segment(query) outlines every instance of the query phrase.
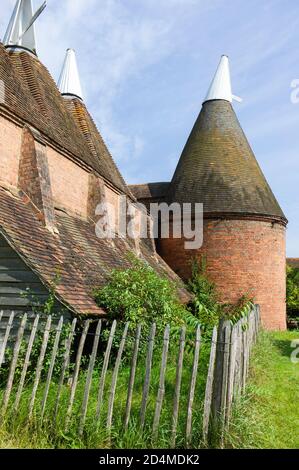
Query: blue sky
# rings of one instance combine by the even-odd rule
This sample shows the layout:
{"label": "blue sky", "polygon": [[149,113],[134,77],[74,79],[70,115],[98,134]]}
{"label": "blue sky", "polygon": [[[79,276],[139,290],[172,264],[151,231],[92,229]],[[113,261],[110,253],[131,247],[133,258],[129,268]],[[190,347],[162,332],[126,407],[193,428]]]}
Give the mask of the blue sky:
{"label": "blue sky", "polygon": [[[66,48],[71,47],[76,49],[85,100],[126,180],[130,183],[153,181],[167,181],[171,178],[183,147],[201,107],[202,102],[222,53],[230,55],[233,93],[243,98],[243,104],[235,103],[234,107],[259,162],[276,196],[290,221],[288,232],[288,256],[299,256],[299,200],[298,196],[299,177],[299,104],[293,104],[290,99],[292,80],[299,78],[299,2],[291,0],[48,0],[48,7],[38,22],[37,29],[39,57],[57,79]],[[0,0],[0,36],[3,37],[15,0]],[[35,7],[42,1],[35,0]]]}

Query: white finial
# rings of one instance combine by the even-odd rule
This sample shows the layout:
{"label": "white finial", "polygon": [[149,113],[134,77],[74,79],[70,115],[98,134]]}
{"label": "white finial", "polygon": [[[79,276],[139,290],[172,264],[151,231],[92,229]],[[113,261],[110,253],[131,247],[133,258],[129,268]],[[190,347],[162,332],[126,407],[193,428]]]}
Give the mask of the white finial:
{"label": "white finial", "polygon": [[231,79],[230,75],[229,60],[227,56],[223,55],[218,66],[216,73],[212,82],[205,100],[203,101],[205,102],[213,100],[224,100],[232,103],[233,99],[237,101],[242,101],[241,99],[232,94]]}
{"label": "white finial", "polygon": [[79,76],[76,58],[75,51],[72,49],[67,49],[66,55],[63,66],[58,83],[58,87],[60,92],[63,96],[72,98],[77,97],[83,100],[83,95]]}
{"label": "white finial", "polygon": [[33,9],[32,0],[17,0],[11,19],[4,37],[3,42],[6,47],[19,47],[27,49],[35,53],[36,52],[35,29],[35,22],[47,5],[45,0],[39,9],[33,14]]}

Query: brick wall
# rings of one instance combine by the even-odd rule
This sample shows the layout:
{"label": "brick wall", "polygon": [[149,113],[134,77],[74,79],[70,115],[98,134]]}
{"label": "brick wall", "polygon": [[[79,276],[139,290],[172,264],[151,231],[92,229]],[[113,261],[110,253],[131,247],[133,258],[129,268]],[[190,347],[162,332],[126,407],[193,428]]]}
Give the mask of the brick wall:
{"label": "brick wall", "polygon": [[18,176],[18,186],[34,205],[45,224],[48,229],[55,231],[56,227],[52,193],[49,172],[47,156],[47,149],[39,134],[28,127],[24,127],[23,131],[21,151]]}
{"label": "brick wall", "polygon": [[182,277],[186,279],[190,276],[192,260],[195,256],[199,260],[204,256],[207,262],[207,274],[216,283],[221,299],[225,302],[236,302],[244,293],[253,296],[255,301],[261,305],[262,322],[267,329],[286,329],[286,279],[285,275],[286,263],[285,238],[285,228],[280,225],[261,221],[239,220],[204,220],[204,243],[202,248],[197,251],[184,249],[184,239],[168,239],[160,240],[158,244],[158,252],[171,267]]}
{"label": "brick wall", "polygon": [[22,133],[22,129],[17,126],[4,118],[5,117],[0,116],[0,181],[16,187],[18,179],[18,171],[20,154]]}
{"label": "brick wall", "polygon": [[81,168],[73,162],[57,152],[48,146],[47,153],[52,190],[54,200],[54,204],[82,217],[86,217],[87,215],[88,194],[89,188],[89,176],[88,172]]}

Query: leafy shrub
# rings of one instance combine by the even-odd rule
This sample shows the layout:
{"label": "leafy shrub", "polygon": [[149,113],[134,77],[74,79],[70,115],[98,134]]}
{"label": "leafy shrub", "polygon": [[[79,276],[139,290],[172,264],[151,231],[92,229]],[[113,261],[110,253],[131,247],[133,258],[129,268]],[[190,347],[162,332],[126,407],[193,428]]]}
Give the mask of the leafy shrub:
{"label": "leafy shrub", "polygon": [[253,306],[253,300],[246,295],[243,295],[235,304],[221,303],[218,297],[216,287],[214,283],[210,281],[206,273],[206,263],[204,259],[200,265],[196,259],[193,263],[192,270],[192,276],[188,284],[190,290],[194,295],[194,299],[190,305],[193,316],[199,320],[203,331],[207,332],[207,337],[209,338],[214,327],[218,325],[219,319],[223,317],[229,320],[234,324],[238,322],[242,318],[247,318],[251,311]]}
{"label": "leafy shrub", "polygon": [[138,324],[147,329],[151,324],[155,322],[158,330],[162,330],[167,324],[174,325],[183,325],[186,309],[181,304],[178,299],[176,286],[167,279],[158,275],[148,264],[135,258],[131,258],[131,267],[124,269],[116,269],[112,271],[109,281],[104,287],[96,290],[95,295],[96,302],[107,311],[110,320],[116,319],[121,322],[130,322],[130,326],[134,329]]}
{"label": "leafy shrub", "polygon": [[[131,267],[124,269],[116,269],[112,271],[109,281],[105,286],[95,291],[95,298],[98,305],[106,310],[110,321],[115,319],[122,324],[130,321],[131,330],[135,330],[138,324],[142,326],[144,343],[146,340],[151,323],[156,322],[158,335],[162,339],[161,333],[168,323],[172,328],[172,334],[178,336],[181,327],[185,325],[190,332],[194,337],[194,330],[199,324],[206,340],[210,338],[213,328],[218,325],[219,319],[224,316],[235,322],[248,315],[253,304],[246,296],[242,297],[236,305],[222,305],[218,299],[215,285],[208,278],[205,272],[205,262],[200,265],[196,260],[193,264],[192,275],[188,287],[194,298],[187,307],[180,304],[177,294],[177,287],[167,279],[158,275],[148,264],[136,258],[131,258]],[[121,327],[120,332],[116,334],[115,347],[119,346],[121,338]],[[107,337],[109,333],[108,329],[103,333]]]}
{"label": "leafy shrub", "polygon": [[299,269],[295,268],[287,267],[287,313],[290,318],[299,318]]}
{"label": "leafy shrub", "polygon": [[215,284],[209,280],[206,274],[206,269],[205,260],[202,261],[201,265],[195,260],[192,266],[192,276],[188,284],[189,289],[194,296],[194,298],[190,305],[193,316],[198,319],[203,331],[210,332],[214,327],[218,325],[219,319],[222,315],[222,308],[220,302],[218,301]]}

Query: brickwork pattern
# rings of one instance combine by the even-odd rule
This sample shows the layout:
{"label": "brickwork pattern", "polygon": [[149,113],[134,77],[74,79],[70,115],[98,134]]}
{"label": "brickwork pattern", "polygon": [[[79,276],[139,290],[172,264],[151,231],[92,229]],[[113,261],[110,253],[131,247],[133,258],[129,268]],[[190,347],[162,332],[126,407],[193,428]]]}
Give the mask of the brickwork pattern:
{"label": "brickwork pattern", "polygon": [[193,258],[200,260],[204,257],[207,263],[207,274],[216,284],[219,293],[223,302],[236,302],[242,295],[247,294],[253,297],[255,301],[260,304],[263,324],[267,329],[286,329],[286,288],[285,276],[286,262],[285,229],[282,225],[252,220],[217,220],[204,220],[204,243],[202,248],[197,251],[192,250],[186,251],[184,247],[184,239],[161,239],[158,244],[158,252],[175,272],[185,280],[190,277]]}
{"label": "brickwork pattern", "polygon": [[44,222],[47,228],[54,231],[55,229],[55,218],[49,171],[46,152],[46,148],[42,143],[35,141],[34,136],[28,127],[24,127],[23,132],[19,169],[18,186],[40,212],[40,217]]}

